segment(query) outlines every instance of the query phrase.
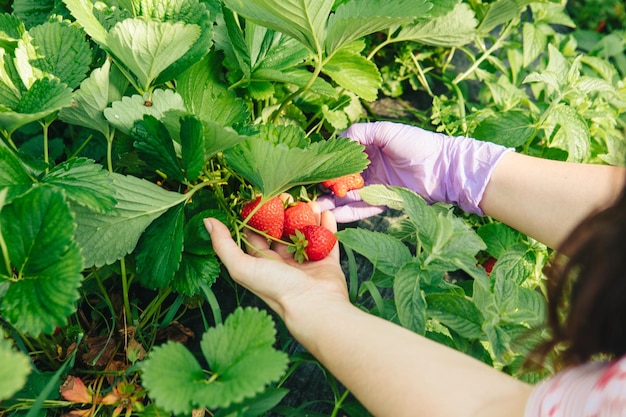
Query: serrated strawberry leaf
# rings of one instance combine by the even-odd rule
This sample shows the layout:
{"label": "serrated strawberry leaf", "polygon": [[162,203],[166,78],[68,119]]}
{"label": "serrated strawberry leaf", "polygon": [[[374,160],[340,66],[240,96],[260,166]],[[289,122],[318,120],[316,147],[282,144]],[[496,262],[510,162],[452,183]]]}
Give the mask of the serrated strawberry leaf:
{"label": "serrated strawberry leaf", "polygon": [[296,39],[316,55],[322,55],[326,33],[326,23],[333,6],[334,0],[305,0],[290,3],[288,8],[282,1],[276,0],[251,1],[245,0],[225,0],[225,5],[230,9],[249,20],[276,31],[284,33]]}
{"label": "serrated strawberry leaf", "polygon": [[[446,14],[441,14],[434,18],[425,20],[421,19],[412,24],[403,25],[400,31],[394,35],[394,41],[411,41],[429,45],[446,47],[461,46],[466,44],[472,40],[476,33],[476,28],[478,24],[475,14],[468,4],[455,2],[455,5],[449,5],[452,9],[448,9]],[[436,8],[441,5],[434,3]]]}
{"label": "serrated strawberry leaf", "polygon": [[178,193],[167,191],[150,182],[134,177],[112,173],[111,175],[116,192],[114,198],[118,200],[114,211],[106,213],[98,213],[80,206],[74,206],[73,210],[75,214],[77,227],[75,237],[82,249],[85,267],[98,266],[112,263],[133,251],[142,233],[152,222],[170,208],[184,201],[185,197]]}
{"label": "serrated strawberry leaf", "polygon": [[183,224],[184,220],[183,205],[178,205],[168,210],[152,222],[143,233],[137,245],[138,249],[135,255],[139,281],[147,288],[156,289],[161,289],[169,286],[179,268],[182,256],[183,244]]}
{"label": "serrated strawberry leaf", "polygon": [[342,49],[336,52],[328,62],[324,66],[323,73],[329,76],[340,86],[356,94],[367,101],[372,101],[376,100],[378,91],[382,84],[382,78],[375,64],[365,58],[356,52]]}
{"label": "serrated strawberry leaf", "polygon": [[188,25],[194,25],[200,28],[200,32],[199,37],[195,40],[187,52],[164,70],[161,73],[156,79],[155,84],[162,84],[175,78],[191,66],[198,62],[208,54],[213,44],[213,26],[214,22],[205,3],[197,0],[169,0],[166,2],[160,1],[153,1],[152,10],[146,10],[142,11],[144,15],[148,15],[167,22],[182,22]]}
{"label": "serrated strawberry leaf", "polygon": [[[156,89],[150,94],[146,93],[143,95],[124,96],[121,100],[113,102],[110,107],[104,110],[104,115],[108,122],[124,133],[129,134],[135,123],[143,119],[146,114],[167,123],[168,114],[183,114],[187,112],[182,98],[178,93],[171,90]],[[167,124],[169,132],[179,131],[179,118],[175,116],[175,123],[171,125]]]}
{"label": "serrated strawberry leaf", "polygon": [[201,175],[205,162],[204,153],[197,151],[204,148],[204,126],[200,120],[193,116],[185,116],[180,119],[181,126],[180,132],[182,167],[185,178],[189,181],[194,181]]}
{"label": "serrated strawberry leaf", "polygon": [[81,25],[85,31],[93,40],[101,45],[106,46],[107,32],[105,28],[96,17],[93,12],[93,3],[89,0],[63,0],[63,2],[70,11],[75,19]]}
{"label": "serrated strawberry leaf", "polygon": [[4,339],[0,339],[0,401],[10,398],[16,392],[24,386],[27,380],[27,377],[31,371],[30,361],[28,356],[11,348],[10,342]]}
{"label": "serrated strawberry leaf", "polygon": [[298,185],[311,184],[353,173],[362,171],[367,165],[368,161],[361,145],[346,138],[341,138],[304,145],[306,141],[302,133],[292,128],[280,128],[266,129],[265,137],[257,136],[250,137],[240,144],[228,149],[224,152],[227,162],[240,174],[258,188],[265,197],[270,198]]}
{"label": "serrated strawberry leaf", "polygon": [[191,67],[177,78],[177,91],[182,97],[186,106],[192,114],[204,121],[212,121],[224,126],[232,126],[246,121],[249,117],[249,111],[244,100],[237,97],[235,92],[231,90],[220,79],[221,62],[217,53],[209,53],[202,61]]}
{"label": "serrated strawberry leaf", "polygon": [[226,407],[252,397],[261,392],[269,384],[279,379],[285,372],[288,361],[287,355],[274,349],[275,331],[271,317],[266,312],[250,308],[239,308],[226,318],[224,323],[208,330],[203,336],[201,343],[202,352],[210,367],[210,373],[204,371],[193,356],[183,345],[169,342],[154,349],[149,359],[142,364],[143,382],[149,394],[162,409],[178,414],[189,413],[197,407],[215,408]]}
{"label": "serrated strawberry leaf", "polygon": [[36,186],[27,193],[15,199],[0,212],[0,232],[8,250],[8,259],[14,272],[13,280],[0,302],[0,311],[5,319],[22,332],[35,336],[41,333],[52,333],[56,326],[63,326],[67,321],[67,317],[75,311],[79,294],[78,289],[82,281],[82,260],[80,251],[73,239],[74,227],[72,214],[62,193],[49,186]]}
{"label": "serrated strawberry leaf", "polygon": [[135,140],[134,146],[138,151],[141,158],[150,166],[161,171],[168,177],[180,182],[184,181],[184,175],[174,147],[174,143],[166,127],[161,121],[150,115],[145,115],[143,120],[136,122],[134,126],[131,130],[131,137]]}
{"label": "serrated strawberry leaf", "polygon": [[74,158],[59,164],[50,170],[41,180],[42,182],[53,185],[64,190],[67,198],[78,204],[89,208],[97,212],[103,213],[111,210],[115,207],[116,201],[114,197],[115,193],[111,177],[107,171],[103,170],[101,165],[97,164],[92,160],[85,158]]}
{"label": "serrated strawberry leaf", "polygon": [[202,294],[201,288],[205,285],[209,287],[217,280],[221,271],[219,261],[215,255],[197,255],[185,251],[182,255],[179,269],[177,270],[171,285],[172,289],[177,292],[189,297],[193,297]]}
{"label": "serrated strawberry leaf", "polygon": [[112,68],[110,60],[106,60],[102,67],[93,70],[89,77],[82,82],[79,89],[74,92],[74,101],[72,106],[63,108],[59,113],[59,119],[68,123],[86,127],[93,129],[101,133],[107,138],[111,137],[111,125],[104,116],[104,110],[112,103],[121,100],[124,92],[128,85],[128,81],[118,69],[114,65]]}
{"label": "serrated strawberry leaf", "polygon": [[150,396],[161,409],[177,414],[190,413],[195,407],[194,395],[200,386],[206,383],[206,379],[204,371],[194,356],[184,345],[174,342],[168,342],[152,349],[149,358],[141,364],[142,374],[142,381]]}
{"label": "serrated strawberry leaf", "polygon": [[107,35],[106,44],[113,55],[134,74],[143,92],[148,91],[153,83],[163,71],[189,51],[200,36],[200,27],[196,25],[189,25],[182,22],[171,23],[135,18],[125,20],[117,24]]}
{"label": "serrated strawberry leaf", "polygon": [[0,128],[9,134],[13,133],[17,129],[27,124],[41,119],[59,110],[72,104],[72,90],[66,85],[61,83],[58,79],[48,78],[36,79],[29,89],[22,95],[14,110],[0,105]]}
{"label": "serrated strawberry leaf", "polygon": [[383,0],[363,0],[358,2],[354,1],[345,2],[338,6],[335,13],[328,18],[328,25],[325,49],[329,56],[350,42],[364,37],[375,32],[381,31],[393,26],[411,22],[418,17],[424,17],[433,5],[425,0],[402,0],[390,2]]}
{"label": "serrated strawberry leaf", "polygon": [[91,50],[82,30],[78,27],[67,22],[51,21],[35,27],[29,30],[29,34],[32,38],[33,54],[29,56],[29,61],[32,66],[45,74],[52,74],[73,89],[77,87],[89,70],[92,59]]}
{"label": "serrated strawberry leaf", "polygon": [[15,197],[22,194],[28,190],[35,181],[21,161],[15,154],[13,151],[6,147],[0,145],[0,189],[7,189],[7,194],[6,199],[8,203]]}

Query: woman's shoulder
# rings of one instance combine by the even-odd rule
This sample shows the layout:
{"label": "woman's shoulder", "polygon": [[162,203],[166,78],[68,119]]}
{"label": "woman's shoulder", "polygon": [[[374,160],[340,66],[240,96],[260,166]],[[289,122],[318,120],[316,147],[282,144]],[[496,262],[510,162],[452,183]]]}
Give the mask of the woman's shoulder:
{"label": "woman's shoulder", "polygon": [[589,417],[626,416],[626,355],[616,360],[608,362],[591,362],[566,369],[538,385],[531,395],[526,408],[525,417],[542,417],[546,416],[555,417]]}

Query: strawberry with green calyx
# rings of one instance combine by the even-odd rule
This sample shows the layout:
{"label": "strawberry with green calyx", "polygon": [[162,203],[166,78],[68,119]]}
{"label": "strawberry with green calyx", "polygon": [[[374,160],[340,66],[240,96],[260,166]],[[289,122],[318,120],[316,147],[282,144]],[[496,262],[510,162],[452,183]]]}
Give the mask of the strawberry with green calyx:
{"label": "strawberry with green calyx", "polygon": [[280,239],[283,235],[284,223],[284,204],[281,198],[277,196],[269,200],[257,209],[262,197],[260,196],[253,200],[243,205],[241,212],[241,218],[251,227],[257,230],[265,233],[269,236],[276,239]]}
{"label": "strawberry with green calyx", "polygon": [[304,226],[317,224],[316,218],[315,214],[309,204],[299,201],[287,207],[284,213],[284,226],[283,237],[288,240],[296,234],[296,230],[301,230]]}
{"label": "strawberry with green calyx", "polygon": [[323,226],[317,225],[307,225],[300,230],[296,230],[295,236],[291,237],[295,245],[288,247],[288,251],[294,253],[294,260],[301,263],[306,260],[311,261],[317,261],[325,258],[331,252],[337,241],[337,239],[333,232]]}
{"label": "strawberry with green calyx", "polygon": [[355,174],[351,174],[347,175],[337,178],[325,181],[321,183],[324,187],[328,188],[338,197],[345,197],[348,191],[363,188],[364,184],[364,180],[360,173]]}

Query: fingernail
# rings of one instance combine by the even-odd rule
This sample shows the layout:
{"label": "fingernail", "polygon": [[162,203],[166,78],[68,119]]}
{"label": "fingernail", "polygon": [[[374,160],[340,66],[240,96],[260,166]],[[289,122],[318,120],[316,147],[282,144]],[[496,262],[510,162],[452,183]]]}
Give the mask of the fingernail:
{"label": "fingernail", "polygon": [[210,234],[212,231],[212,225],[209,218],[205,218],[203,221],[206,229]]}

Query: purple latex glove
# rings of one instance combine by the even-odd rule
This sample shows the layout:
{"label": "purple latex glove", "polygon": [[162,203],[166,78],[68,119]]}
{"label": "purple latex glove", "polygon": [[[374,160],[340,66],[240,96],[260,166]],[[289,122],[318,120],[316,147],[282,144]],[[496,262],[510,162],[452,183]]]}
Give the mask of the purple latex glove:
{"label": "purple latex glove", "polygon": [[[457,205],[466,212],[484,215],[479,205],[494,168],[504,154],[514,149],[465,137],[453,137],[424,130],[420,128],[403,124],[388,122],[374,122],[372,123],[358,123],[349,127],[341,136],[350,138],[363,144],[370,160],[370,166],[362,173],[366,185],[375,184],[391,185],[411,189],[423,197],[428,203],[441,202]],[[338,222],[349,222],[381,213],[387,207],[371,206],[361,200],[357,191],[351,191],[344,199],[329,195],[317,198],[322,210],[332,210]]]}

